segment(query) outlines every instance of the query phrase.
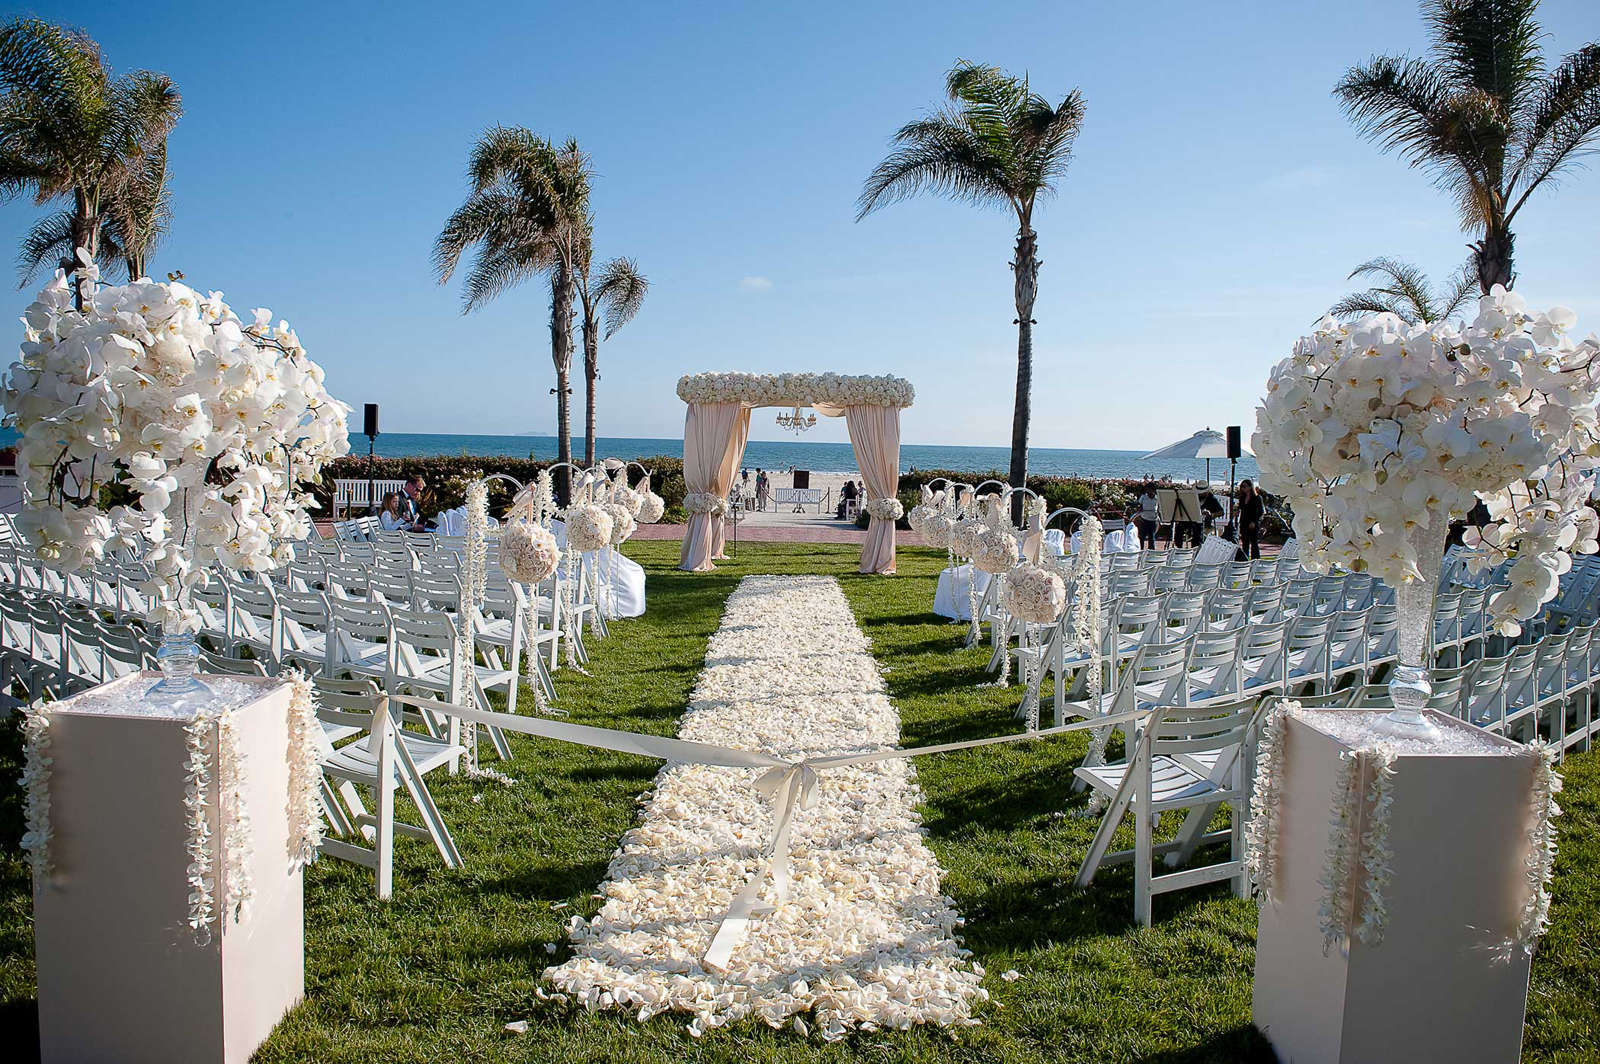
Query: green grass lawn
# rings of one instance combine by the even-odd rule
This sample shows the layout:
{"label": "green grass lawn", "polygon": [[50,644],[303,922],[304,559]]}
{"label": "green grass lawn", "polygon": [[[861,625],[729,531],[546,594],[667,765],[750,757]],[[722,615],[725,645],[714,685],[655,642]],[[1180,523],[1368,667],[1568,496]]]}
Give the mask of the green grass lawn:
{"label": "green grass lawn", "polygon": [[[365,870],[326,859],[306,876],[307,995],[257,1055],[263,1061],[373,1062],[502,1061],[1267,1061],[1271,1050],[1249,1024],[1254,908],[1219,885],[1157,898],[1152,929],[1133,925],[1129,867],[1103,871],[1090,891],[1077,893],[1070,884],[1094,827],[1069,782],[1087,741],[1079,735],[918,760],[931,843],[946,870],[945,889],[967,921],[963,940],[987,970],[992,999],[978,1028],[864,1033],[829,1046],[750,1022],[690,1040],[683,1016],[663,1015],[641,1025],[616,1013],[589,1014],[535,999],[543,967],[566,956],[562,929],[572,913],[592,914],[609,857],[660,766],[656,761],[512,735],[514,788],[434,776],[431,785],[466,860],[465,870],[447,872],[427,844],[407,839],[397,843],[395,899],[380,904]],[[857,576],[855,547],[747,543],[714,574],[679,573],[676,542],[636,542],[626,549],[649,569],[649,612],[592,647],[594,676],[559,674],[560,703],[578,722],[672,735],[729,591],[748,573],[836,574],[884,667],[908,745],[1011,732],[1020,689],[978,689],[986,653],[961,649],[962,630],[929,614],[942,553],[903,550],[897,578]],[[1535,960],[1524,1058],[1572,1062],[1600,1058],[1600,789],[1594,754],[1568,760],[1553,925]],[[21,832],[20,794],[8,784],[0,796],[0,1039],[10,1059],[31,1059],[36,1032],[29,885],[16,845]],[[0,725],[0,773],[9,783],[20,771],[15,721]],[[528,1034],[505,1034],[505,1022],[530,1019]],[[998,978],[1008,968],[1023,974],[1015,983]]]}

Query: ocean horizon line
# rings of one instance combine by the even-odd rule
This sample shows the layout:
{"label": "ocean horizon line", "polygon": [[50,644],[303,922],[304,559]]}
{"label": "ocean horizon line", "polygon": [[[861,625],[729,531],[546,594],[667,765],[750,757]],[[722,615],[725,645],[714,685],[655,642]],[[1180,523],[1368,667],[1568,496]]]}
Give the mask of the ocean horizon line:
{"label": "ocean horizon line", "polygon": [[[1141,451],[1113,449],[1036,447],[1029,447],[1028,466],[1031,475],[1118,479],[1197,479],[1207,472],[1205,460],[1175,459],[1143,460]],[[393,433],[380,434],[374,442],[373,453],[380,457],[400,458],[460,455],[549,459],[557,455],[557,437],[537,434]],[[773,471],[804,470],[818,474],[855,474],[859,473],[851,443],[797,440],[750,440],[740,467]],[[1004,471],[1009,465],[1009,446],[901,443],[901,473],[917,468],[955,470],[970,473]],[[598,459],[642,460],[660,455],[682,457],[682,437],[598,437],[595,448]],[[1211,460],[1211,479],[1227,479],[1230,465],[1226,459]],[[1237,471],[1240,478],[1258,475],[1253,458],[1240,458]],[[366,439],[360,435],[352,435],[352,456],[366,454]],[[582,454],[585,439],[573,436],[573,452]]]}

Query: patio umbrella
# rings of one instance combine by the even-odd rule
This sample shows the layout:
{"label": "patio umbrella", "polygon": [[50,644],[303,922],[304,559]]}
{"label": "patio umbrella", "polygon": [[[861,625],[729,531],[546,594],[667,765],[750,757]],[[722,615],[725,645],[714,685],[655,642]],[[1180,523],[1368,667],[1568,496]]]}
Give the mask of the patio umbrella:
{"label": "patio umbrella", "polygon": [[[1228,457],[1225,435],[1208,427],[1184,439],[1142,456],[1142,460],[1165,459],[1185,459],[1204,460],[1206,464],[1206,480],[1210,480],[1209,462],[1213,459],[1224,459]],[[1246,448],[1242,448],[1245,454],[1252,453]]]}

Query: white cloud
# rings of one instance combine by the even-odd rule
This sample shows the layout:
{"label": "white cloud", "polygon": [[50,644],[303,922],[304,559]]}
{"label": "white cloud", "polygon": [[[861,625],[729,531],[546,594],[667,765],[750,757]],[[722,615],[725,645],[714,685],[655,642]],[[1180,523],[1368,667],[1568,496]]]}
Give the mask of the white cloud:
{"label": "white cloud", "polygon": [[744,276],[739,283],[740,291],[751,292],[764,292],[772,289],[773,283],[769,278],[762,276]]}

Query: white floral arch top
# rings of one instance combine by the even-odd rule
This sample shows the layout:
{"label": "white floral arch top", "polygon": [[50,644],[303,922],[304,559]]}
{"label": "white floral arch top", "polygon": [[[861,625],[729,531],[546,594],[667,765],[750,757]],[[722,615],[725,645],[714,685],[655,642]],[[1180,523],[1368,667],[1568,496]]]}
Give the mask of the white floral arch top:
{"label": "white floral arch top", "polygon": [[737,372],[688,374],[679,380],[676,393],[685,403],[698,404],[738,402],[750,407],[769,406],[814,407],[826,415],[835,416],[848,406],[910,407],[914,400],[914,388],[908,380],[892,376],[791,373],[772,375]]}

